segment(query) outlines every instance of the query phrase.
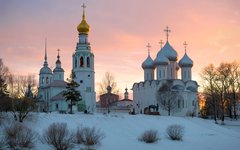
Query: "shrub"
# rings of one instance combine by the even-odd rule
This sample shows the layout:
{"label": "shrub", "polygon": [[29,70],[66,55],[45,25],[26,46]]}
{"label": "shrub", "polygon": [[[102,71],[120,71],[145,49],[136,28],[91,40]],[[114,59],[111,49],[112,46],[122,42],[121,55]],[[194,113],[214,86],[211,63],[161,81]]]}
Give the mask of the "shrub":
{"label": "shrub", "polygon": [[154,143],[158,141],[159,140],[158,131],[156,130],[154,130],[150,129],[152,130],[147,130],[143,133],[142,134],[138,139],[140,141],[142,141],[146,143]]}
{"label": "shrub", "polygon": [[71,134],[68,128],[66,123],[52,123],[48,128],[43,134],[43,142],[49,143],[48,144],[53,146],[55,149],[60,150],[65,150],[72,149],[74,145],[73,144],[73,139],[74,137],[72,133]]}
{"label": "shrub", "polygon": [[1,150],[8,148],[6,146],[6,142],[4,138],[0,138],[0,150]]}
{"label": "shrub", "polygon": [[176,125],[178,124],[174,125],[170,125],[166,130],[167,134],[171,140],[182,140],[182,139],[184,132],[184,127],[180,125]]}
{"label": "shrub", "polygon": [[24,148],[28,148],[29,149],[34,148],[35,143],[37,138],[37,134],[34,132],[29,128],[19,123],[12,123],[10,126],[5,128],[4,134],[7,145],[12,149]]}
{"label": "shrub", "polygon": [[95,127],[89,128],[91,127],[80,127],[79,129],[78,127],[75,137],[76,137],[76,141],[74,141],[78,144],[83,144],[88,148],[86,149],[90,149],[90,147],[97,146],[101,144],[101,140],[104,138],[104,134],[99,130],[98,131]]}

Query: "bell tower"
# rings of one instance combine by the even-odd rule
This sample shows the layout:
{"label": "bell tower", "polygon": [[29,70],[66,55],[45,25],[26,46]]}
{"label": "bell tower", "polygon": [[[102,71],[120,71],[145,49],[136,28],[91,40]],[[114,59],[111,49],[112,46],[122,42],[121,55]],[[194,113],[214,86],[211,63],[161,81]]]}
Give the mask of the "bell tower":
{"label": "bell tower", "polygon": [[89,44],[88,38],[88,34],[90,30],[90,28],[86,20],[85,14],[85,10],[86,6],[85,4],[82,5],[83,11],[82,20],[80,24],[79,24],[77,28],[79,37],[79,40],[76,46],[76,50],[72,56],[72,67],[76,77],[74,80],[80,84],[79,88],[82,98],[83,103],[86,105],[86,110],[89,112],[93,112],[95,111],[96,103],[95,80],[94,63],[94,55],[91,49],[90,42]]}

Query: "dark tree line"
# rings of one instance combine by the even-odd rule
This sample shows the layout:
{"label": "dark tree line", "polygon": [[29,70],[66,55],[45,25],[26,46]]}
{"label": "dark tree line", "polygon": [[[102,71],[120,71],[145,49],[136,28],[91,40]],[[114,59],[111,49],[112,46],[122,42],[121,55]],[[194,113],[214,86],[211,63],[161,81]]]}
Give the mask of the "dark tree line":
{"label": "dark tree line", "polygon": [[236,107],[239,99],[240,89],[240,66],[237,62],[233,62],[231,63],[222,63],[217,67],[211,64],[205,67],[202,71],[201,75],[202,82],[203,92],[206,97],[206,105],[204,109],[201,111],[205,111],[205,112],[201,114],[209,115],[213,115],[215,121],[217,124],[217,118],[221,119],[222,123],[224,123],[225,115],[227,115],[231,118],[237,119],[237,113]]}

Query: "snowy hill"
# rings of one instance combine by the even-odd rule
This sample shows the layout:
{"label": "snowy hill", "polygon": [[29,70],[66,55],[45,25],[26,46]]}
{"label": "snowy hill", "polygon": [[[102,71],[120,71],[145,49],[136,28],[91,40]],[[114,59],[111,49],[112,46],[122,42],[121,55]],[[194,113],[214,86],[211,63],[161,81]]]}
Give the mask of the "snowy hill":
{"label": "snowy hill", "polygon": [[[101,150],[160,150],[158,149],[167,150],[228,150],[234,150],[239,149],[240,145],[240,133],[235,130],[233,130],[229,127],[214,124],[212,120],[205,120],[197,118],[181,117],[154,116],[138,115],[133,116],[126,114],[112,114],[108,115],[98,114],[93,115],[77,114],[72,115],[68,114],[62,114],[52,113],[50,114],[40,113],[34,115],[38,116],[31,120],[27,120],[25,123],[30,127],[31,127],[41,135],[46,128],[53,122],[63,122],[67,123],[69,129],[75,130],[80,125],[91,127],[95,127],[101,130],[105,135],[101,145],[98,149]],[[179,124],[185,127],[185,133],[182,141],[172,141],[167,138],[165,129],[171,124]],[[138,141],[138,138],[141,133],[148,129],[154,129],[158,130],[161,139],[156,143],[152,144],[148,144]],[[47,150],[52,148],[39,142],[38,143],[36,148],[40,150],[43,149]]]}

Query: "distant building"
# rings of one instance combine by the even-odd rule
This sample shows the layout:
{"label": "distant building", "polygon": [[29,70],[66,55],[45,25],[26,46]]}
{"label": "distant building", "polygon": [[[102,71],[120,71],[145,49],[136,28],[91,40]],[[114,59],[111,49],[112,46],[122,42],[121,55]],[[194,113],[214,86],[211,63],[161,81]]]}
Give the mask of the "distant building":
{"label": "distant building", "polygon": [[[176,102],[174,103],[175,107],[171,112],[171,115],[178,116],[185,116],[191,114],[198,115],[198,100],[197,96],[198,90],[198,86],[197,82],[192,80],[192,72],[193,62],[187,54],[186,49],[186,43],[184,43],[185,49],[185,53],[183,57],[178,62],[178,55],[174,48],[170,44],[168,40],[168,35],[170,31],[167,26],[166,32],[167,34],[167,40],[164,46],[162,48],[162,43],[160,41],[161,47],[155,59],[153,60],[150,55],[150,45],[148,45],[148,55],[146,59],[142,64],[142,67],[144,71],[144,81],[134,83],[132,88],[133,92],[134,107],[137,113],[144,113],[144,110],[147,110],[151,108],[155,108],[161,115],[168,115],[168,111],[163,107],[167,107],[168,101],[164,100],[165,103],[160,104],[159,100],[160,96],[159,95],[163,93],[160,89],[164,88],[165,84],[169,86],[169,90],[163,89],[166,92],[178,93],[178,96],[174,97]],[[178,79],[178,71],[181,67],[181,79]],[[165,97],[166,100],[169,98]]]}
{"label": "distant building", "polygon": [[107,93],[100,95],[100,107],[103,108],[108,108],[114,103],[119,101],[119,95],[111,93],[112,91],[112,89],[109,85],[107,88]]}

